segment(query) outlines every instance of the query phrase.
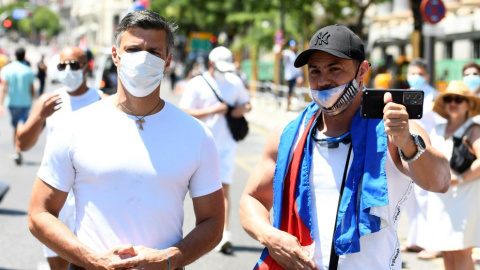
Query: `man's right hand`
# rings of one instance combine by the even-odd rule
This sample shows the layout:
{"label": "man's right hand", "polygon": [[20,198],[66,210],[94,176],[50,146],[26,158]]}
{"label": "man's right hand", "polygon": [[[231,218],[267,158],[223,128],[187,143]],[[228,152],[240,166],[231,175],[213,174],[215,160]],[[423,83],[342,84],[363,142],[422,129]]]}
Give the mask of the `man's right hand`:
{"label": "man's right hand", "polygon": [[317,269],[311,257],[313,257],[313,254],[308,254],[302,247],[297,238],[283,231],[277,230],[275,234],[269,236],[266,245],[272,258],[284,268],[288,270],[291,269],[302,269],[313,270]]}
{"label": "man's right hand", "polygon": [[44,119],[48,118],[50,116],[61,107],[60,104],[62,103],[61,100],[60,96],[58,94],[50,93],[46,93],[48,94],[44,94],[38,99],[39,106],[34,106],[34,111],[33,109],[32,114],[35,114]]}

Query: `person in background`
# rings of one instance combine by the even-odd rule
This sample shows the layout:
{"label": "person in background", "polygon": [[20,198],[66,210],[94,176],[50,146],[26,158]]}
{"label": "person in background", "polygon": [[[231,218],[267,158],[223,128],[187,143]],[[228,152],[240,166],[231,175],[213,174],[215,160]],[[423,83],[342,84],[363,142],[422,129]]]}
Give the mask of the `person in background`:
{"label": "person in background", "polygon": [[1,76],[0,99],[0,115],[5,115],[5,106],[9,109],[11,117],[11,123],[14,129],[13,140],[15,151],[14,160],[17,165],[22,165],[22,156],[20,150],[16,144],[16,134],[18,124],[27,120],[34,96],[34,81],[35,77],[34,73],[30,67],[24,63],[25,59],[25,48],[18,48],[15,52],[16,60],[7,65],[2,68]]}
{"label": "person in background", "polygon": [[[286,126],[279,126],[268,137],[262,158],[250,176],[240,203],[240,215],[242,224],[247,233],[266,247],[255,269],[336,269],[337,264],[341,270],[401,269],[401,258],[397,233],[398,219],[413,181],[425,189],[436,192],[445,192],[451,183],[448,162],[439,152],[431,147],[427,134],[416,122],[410,121],[405,106],[392,102],[392,94],[386,93],[384,97],[385,106],[383,119],[365,119],[360,116],[361,96],[364,78],[369,68],[362,40],[346,27],[339,25],[331,25],[318,30],[311,39],[308,49],[299,54],[295,61],[296,68],[308,65],[308,75],[313,101],[297,118]],[[270,211],[273,207],[273,226],[270,220]]]}
{"label": "person in background", "polygon": [[47,66],[45,63],[45,57],[46,56],[42,55],[40,60],[37,65],[37,77],[39,80],[39,90],[38,95],[41,96],[44,92],[45,82],[47,74]]}
{"label": "person in background", "polygon": [[[200,75],[192,78],[186,85],[181,99],[179,105],[184,111],[205,123],[212,132],[216,142],[220,159],[220,168],[223,190],[225,206],[225,218],[223,238],[214,250],[229,254],[233,253],[233,246],[231,242],[231,235],[228,222],[231,203],[229,197],[230,186],[233,180],[237,143],[233,138],[228,126],[225,115],[229,105],[234,107],[231,113],[235,117],[240,117],[251,110],[248,92],[245,88],[241,79],[233,73],[235,70],[232,52],[226,47],[221,46],[213,49],[209,54],[209,67],[207,71]],[[219,101],[214,92],[221,98],[224,102]]]}
{"label": "person in background", "polygon": [[[32,190],[29,213],[29,227],[33,235],[70,263],[71,269],[177,269],[189,264],[213,248],[219,243],[224,222],[224,206],[220,178],[219,159],[213,136],[205,125],[160,97],[161,82],[172,58],[176,27],[154,12],[144,10],[128,13],[121,21],[115,33],[115,44],[112,48],[112,60],[118,68],[118,93],[72,113],[69,119],[57,125],[47,140],[44,157]],[[76,217],[75,234],[59,221],[57,217],[72,188],[74,193]],[[184,235],[183,228],[184,213],[183,204],[188,192],[192,200],[196,220],[194,229]]]}
{"label": "person in background", "polygon": [[299,86],[303,84],[303,77],[302,70],[294,66],[294,62],[297,56],[297,45],[295,40],[290,40],[288,44],[289,44],[289,48],[282,51],[283,60],[284,68],[284,77],[286,81],[288,86],[287,101],[287,111],[291,111],[291,102],[294,91],[296,86]]}
{"label": "person in background", "polygon": [[477,95],[480,95],[480,65],[474,62],[470,62],[470,63],[465,64],[462,69],[464,83],[467,85],[470,91]]}
{"label": "person in background", "polygon": [[[87,75],[90,68],[87,61],[87,57],[84,51],[76,47],[66,47],[61,51],[58,66],[58,79],[62,83],[63,87],[51,93],[46,93],[41,96],[34,105],[30,114],[24,125],[19,125],[17,133],[17,138],[16,142],[21,151],[26,151],[35,145],[43,129],[47,128],[47,139],[55,127],[70,117],[72,112],[89,105],[99,100],[103,92],[92,88],[88,88],[86,84]],[[59,214],[58,218],[73,232],[75,231],[75,199],[72,191],[70,191],[65,204]],[[52,250],[44,245],[43,249],[51,270],[57,270],[68,269],[69,263]]]}
{"label": "person in background", "polygon": [[471,92],[466,84],[461,81],[451,81],[444,92],[435,101],[433,110],[448,121],[438,123],[432,131],[430,135],[432,146],[437,149],[450,160],[452,156],[453,142],[453,136],[461,138],[466,131],[467,137],[466,144],[470,145],[476,158],[470,166],[464,172],[459,172],[452,169],[451,174],[451,187],[445,194],[428,193],[428,201],[427,220],[428,228],[423,235],[419,235],[418,244],[428,250],[438,250],[442,251],[445,269],[450,270],[460,269],[465,270],[474,270],[475,266],[472,260],[472,248],[480,246],[480,158],[480,129],[479,120],[474,117],[480,114],[480,98]]}
{"label": "person in background", "polygon": [[242,70],[241,63],[238,61],[234,61],[235,70],[235,74],[239,77],[240,77],[244,85],[247,90],[249,89],[249,85],[248,80],[246,73]]}

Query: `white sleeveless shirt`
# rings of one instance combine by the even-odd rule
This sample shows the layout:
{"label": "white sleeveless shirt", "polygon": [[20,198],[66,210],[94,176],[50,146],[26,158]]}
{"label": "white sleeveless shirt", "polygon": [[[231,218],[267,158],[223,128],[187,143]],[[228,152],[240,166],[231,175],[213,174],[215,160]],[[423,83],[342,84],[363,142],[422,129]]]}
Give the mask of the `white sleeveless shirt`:
{"label": "white sleeveless shirt", "polygon": [[[314,240],[313,254],[313,258],[318,268],[324,270],[328,270],[334,225],[342,180],[350,144],[340,143],[338,148],[328,148],[315,144],[309,181],[312,195],[312,220]],[[400,246],[397,235],[398,220],[407,198],[413,187],[413,181],[397,169],[388,151],[385,165],[388,187],[389,205],[375,209],[382,212],[388,217],[382,223],[386,225],[379,232],[366,235],[360,238],[361,252],[340,256],[338,266],[339,270],[401,269],[401,262]],[[354,157],[352,152],[350,159],[350,166]]]}

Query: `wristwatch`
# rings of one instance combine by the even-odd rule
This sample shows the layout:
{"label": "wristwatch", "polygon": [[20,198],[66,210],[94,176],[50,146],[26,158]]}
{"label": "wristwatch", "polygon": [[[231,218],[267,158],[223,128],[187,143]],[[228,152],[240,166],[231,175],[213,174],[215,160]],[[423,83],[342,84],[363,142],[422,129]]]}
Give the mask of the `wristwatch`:
{"label": "wristwatch", "polygon": [[416,153],[412,158],[408,159],[407,159],[399,147],[398,150],[399,154],[403,161],[408,162],[406,163],[411,163],[415,161],[425,152],[426,146],[424,141],[422,137],[418,135],[414,134],[411,134],[412,137],[417,148],[417,152]]}

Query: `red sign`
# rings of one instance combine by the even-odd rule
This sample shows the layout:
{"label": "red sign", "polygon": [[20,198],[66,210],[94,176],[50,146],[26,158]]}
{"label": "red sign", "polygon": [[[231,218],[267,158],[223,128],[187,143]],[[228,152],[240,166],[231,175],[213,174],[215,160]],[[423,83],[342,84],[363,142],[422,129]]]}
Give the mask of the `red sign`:
{"label": "red sign", "polygon": [[435,24],[437,23],[445,17],[446,9],[444,3],[440,0],[422,0],[420,7],[420,11],[423,19],[427,22],[431,24]]}

